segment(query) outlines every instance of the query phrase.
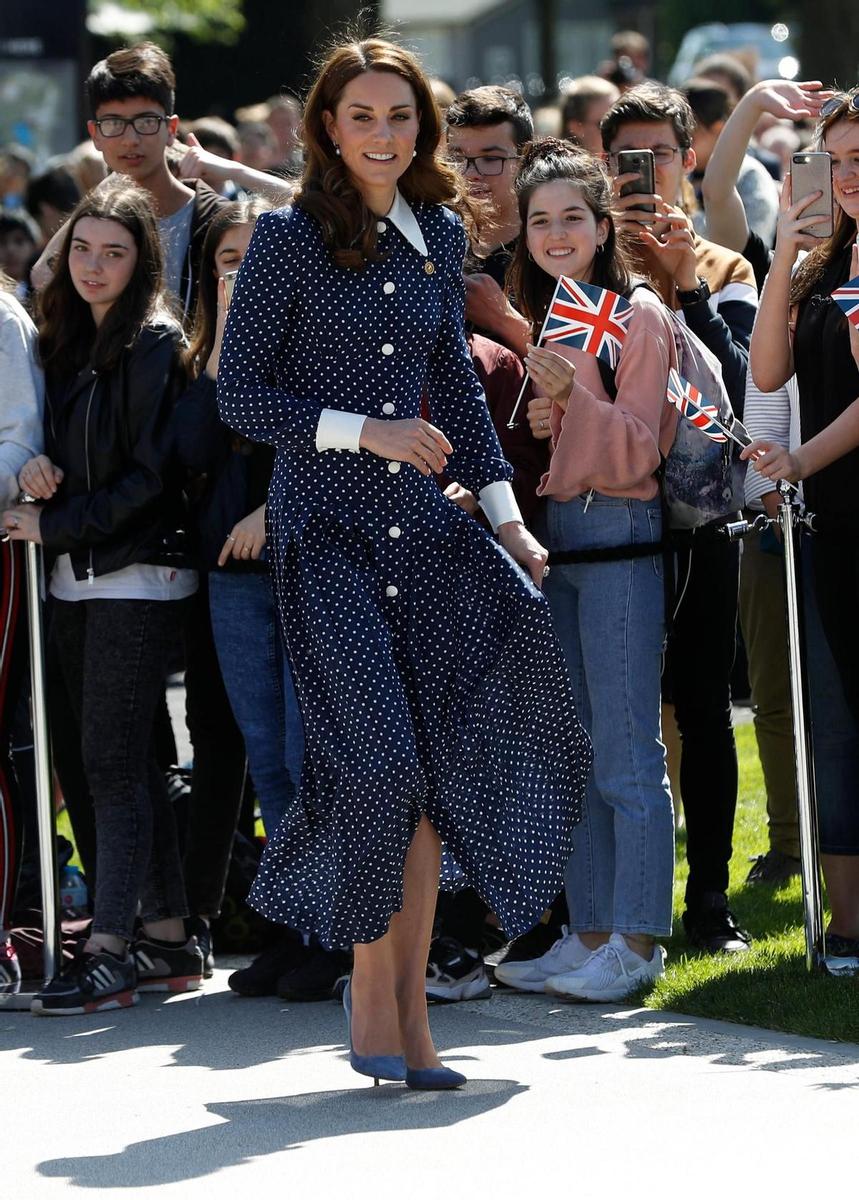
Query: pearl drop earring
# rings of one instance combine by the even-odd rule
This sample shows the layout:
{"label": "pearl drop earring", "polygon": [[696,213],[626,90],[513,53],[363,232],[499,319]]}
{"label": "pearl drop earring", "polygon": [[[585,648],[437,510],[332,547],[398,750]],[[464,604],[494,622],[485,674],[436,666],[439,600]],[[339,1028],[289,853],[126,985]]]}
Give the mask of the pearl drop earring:
{"label": "pearl drop earring", "polygon": [[334,149],[335,153],[338,157],[341,156],[341,152],[340,148],[338,144],[334,144]]}

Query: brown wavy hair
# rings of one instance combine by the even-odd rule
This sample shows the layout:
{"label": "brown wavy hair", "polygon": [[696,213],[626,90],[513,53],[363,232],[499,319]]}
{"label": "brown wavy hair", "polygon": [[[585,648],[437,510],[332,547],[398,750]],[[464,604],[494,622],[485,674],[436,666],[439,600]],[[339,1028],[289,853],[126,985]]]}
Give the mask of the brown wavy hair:
{"label": "brown wavy hair", "polygon": [[215,274],[215,257],[219,246],[227,230],[236,226],[253,225],[261,214],[272,210],[274,205],[261,197],[253,197],[248,199],[234,202],[220,209],[209,224],[203,245],[199,269],[199,287],[191,342],[183,357],[186,370],[192,378],[202,373],[213,348],[217,319],[218,280]]}
{"label": "brown wavy hair", "polygon": [[[797,304],[806,299],[831,263],[840,256],[855,239],[857,232],[855,220],[849,217],[836,201],[836,213],[832,235],[817,246],[799,263],[792,277],[790,293],[790,304]],[[855,87],[843,95],[841,103],[835,111],[820,121],[817,131],[817,145],[824,149],[825,137],[832,126],[844,119],[859,123],[859,116],[850,105],[850,101],[859,89]]]}
{"label": "brown wavy hair", "polygon": [[[126,177],[118,175],[85,196],[70,215],[61,247],[56,257],[53,276],[40,295],[38,307],[39,349],[44,369],[64,378],[89,365],[98,373],[115,367],[123,351],[135,341],[144,325],[157,318],[170,319],[162,285],[162,251],[150,194]],[[123,292],[111,306],[100,325],[95,325],[89,303],[75,290],[69,268],[70,249],[78,221],[88,217],[115,221],[130,233],[137,247],[138,257],[131,277]]]}
{"label": "brown wavy hair", "polygon": [[371,213],[348,170],[336,153],[323,121],[324,112],[334,114],[345,86],[369,70],[398,75],[410,85],[415,96],[419,125],[414,158],[398,181],[398,187],[407,203],[449,204],[462,216],[470,237],[474,238],[478,208],[470,198],[463,175],[437,156],[441,127],[440,114],[428,80],[414,54],[382,37],[370,37],[337,45],[322,64],[307,97],[303,121],[305,164],[300,186],[294,202],[317,219],[322,229],[323,239],[337,265],[357,270],[378,259],[376,217]]}
{"label": "brown wavy hair", "polygon": [[585,202],[597,221],[608,220],[608,234],[602,250],[594,259],[591,282],[624,296],[631,294],[634,283],[628,252],[616,232],[611,205],[612,195],[610,179],[604,163],[589,152],[569,141],[553,137],[546,137],[530,144],[524,152],[515,184],[522,230],[507,276],[507,286],[515,297],[519,308],[530,322],[535,336],[539,333],[558,280],[539,267],[528,252],[526,232],[528,211],[531,198],[537,187],[560,180],[570,183],[579,189]]}

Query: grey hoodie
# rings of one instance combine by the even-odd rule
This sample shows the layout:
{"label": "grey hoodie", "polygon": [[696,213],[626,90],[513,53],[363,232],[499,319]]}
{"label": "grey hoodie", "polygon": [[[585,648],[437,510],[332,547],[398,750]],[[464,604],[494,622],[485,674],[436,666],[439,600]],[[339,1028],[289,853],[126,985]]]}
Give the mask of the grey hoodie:
{"label": "grey hoodie", "polygon": [[19,493],[17,477],[24,464],[43,450],[43,426],[44,388],[43,375],[36,358],[36,329],[23,307],[12,294],[0,290],[0,503],[4,508],[15,502]]}

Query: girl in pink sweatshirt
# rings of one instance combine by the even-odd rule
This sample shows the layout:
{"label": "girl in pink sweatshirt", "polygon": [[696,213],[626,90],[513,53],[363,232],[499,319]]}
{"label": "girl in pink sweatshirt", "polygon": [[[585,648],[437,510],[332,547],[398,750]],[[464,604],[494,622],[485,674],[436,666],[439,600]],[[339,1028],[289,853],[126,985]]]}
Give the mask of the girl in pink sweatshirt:
{"label": "girl in pink sweatshirt", "polygon": [[596,285],[630,298],[634,311],[615,376],[616,398],[610,398],[595,356],[556,344],[552,350],[531,345],[525,361],[537,394],[527,414],[535,437],[551,438],[551,461],[538,490],[545,499],[540,536],[555,558],[545,588],[568,663],[581,718],[594,742],[594,766],[566,880],[571,932],[538,961],[500,965],[495,972],[504,983],[576,999],[616,1002],[645,981],[663,974],[665,952],[655,939],[670,934],[674,851],[672,805],[660,728],[660,672],[665,633],[661,505],[656,472],[674,437],[677,413],[665,403],[668,368],[678,365],[670,319],[658,296],[644,287],[635,289],[624,250],[615,236],[609,180],[600,161],[568,143],[550,138],[534,143],[523,158],[516,184],[523,232],[510,272],[518,304],[531,322],[536,342],[559,275]]}

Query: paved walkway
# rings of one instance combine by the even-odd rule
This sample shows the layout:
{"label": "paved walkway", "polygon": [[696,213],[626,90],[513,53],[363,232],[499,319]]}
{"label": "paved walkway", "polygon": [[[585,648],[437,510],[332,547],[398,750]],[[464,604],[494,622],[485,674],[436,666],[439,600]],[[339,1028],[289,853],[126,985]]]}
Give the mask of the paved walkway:
{"label": "paved walkway", "polygon": [[780,1197],[851,1193],[859,1112],[859,1047],[793,1038],[669,1014],[558,1004],[547,997],[496,992],[489,1000],[434,1009],[433,1026],[445,1060],[470,1076],[468,1088],[454,1095],[410,1093],[400,1085],[367,1086],[344,1062],[342,1014],[333,1003],[303,1005],[237,998],[227,991],[225,968],[200,993],[175,998],[143,997],[138,1008],[91,1018],[40,1019],[0,1010],[0,1109],[4,1149],[0,1194],[16,1200],[39,1200],[78,1194],[248,1200],[350,1200],[354,1197],[448,1200],[650,1197]]}

